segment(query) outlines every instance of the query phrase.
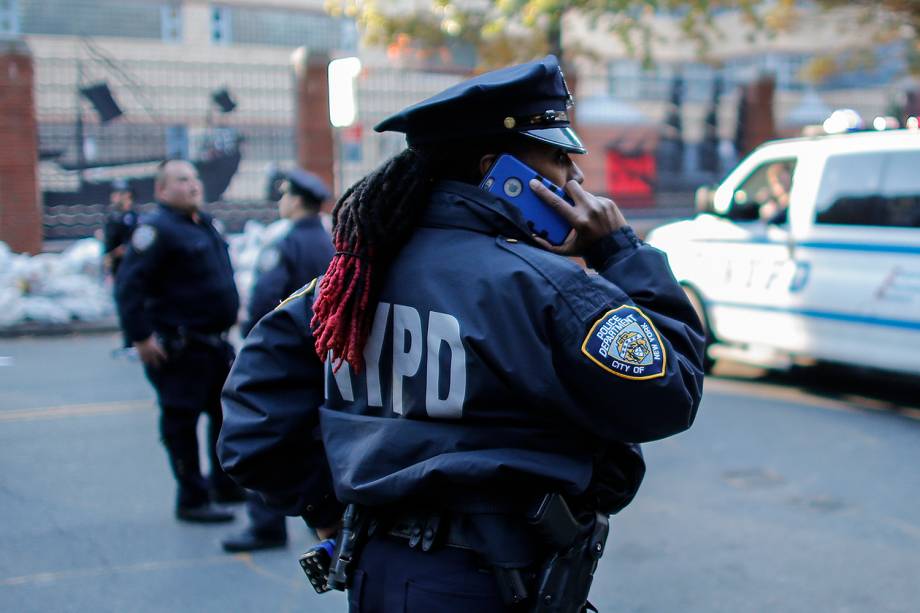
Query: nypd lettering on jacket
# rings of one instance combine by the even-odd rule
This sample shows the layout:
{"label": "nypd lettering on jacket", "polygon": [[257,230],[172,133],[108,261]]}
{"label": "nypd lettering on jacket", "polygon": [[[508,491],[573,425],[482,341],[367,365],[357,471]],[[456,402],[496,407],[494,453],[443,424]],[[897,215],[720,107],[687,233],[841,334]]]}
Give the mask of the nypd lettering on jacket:
{"label": "nypd lettering on jacket", "polygon": [[652,323],[639,308],[627,305],[611,310],[598,320],[590,330],[582,346],[582,352],[591,360],[602,368],[618,376],[629,379],[650,379],[663,376],[666,369],[666,352],[657,331]]}
{"label": "nypd lettering on jacket", "polygon": [[[331,353],[325,364],[325,398],[330,400],[333,382],[340,398],[346,402],[354,402],[357,394],[366,396],[367,405],[373,407],[391,406],[393,412],[404,416],[421,410],[430,418],[461,418],[466,395],[467,377],[466,353],[461,339],[460,322],[452,315],[435,311],[422,312],[411,306],[381,302],[377,306],[371,331],[364,349],[365,371],[356,377],[347,363],[334,360]],[[408,393],[408,385],[424,387],[424,394]],[[412,405],[412,400],[424,397],[424,407]]]}

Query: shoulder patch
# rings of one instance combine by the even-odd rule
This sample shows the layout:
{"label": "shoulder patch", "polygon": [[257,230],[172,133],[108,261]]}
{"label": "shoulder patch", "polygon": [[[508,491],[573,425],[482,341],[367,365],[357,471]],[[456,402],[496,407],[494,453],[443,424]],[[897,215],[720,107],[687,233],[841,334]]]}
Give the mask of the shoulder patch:
{"label": "shoulder patch", "polygon": [[272,246],[264,250],[260,255],[258,259],[257,268],[260,273],[265,273],[275,268],[278,264],[280,260],[280,250],[276,247]]}
{"label": "shoulder patch", "polygon": [[314,278],[309,284],[298,290],[282,301],[275,309],[276,310],[281,308],[290,302],[300,297],[312,294],[316,287],[318,278]]}
{"label": "shoulder patch", "polygon": [[645,314],[637,307],[624,305],[606,313],[595,322],[589,331],[582,345],[582,352],[593,362],[605,370],[619,377],[634,380],[645,380],[664,376],[666,368],[666,351],[658,332]]}
{"label": "shoulder patch", "polygon": [[131,240],[131,244],[134,249],[139,252],[146,251],[149,247],[153,245],[157,237],[157,231],[153,226],[145,224],[137,227],[132,234]]}

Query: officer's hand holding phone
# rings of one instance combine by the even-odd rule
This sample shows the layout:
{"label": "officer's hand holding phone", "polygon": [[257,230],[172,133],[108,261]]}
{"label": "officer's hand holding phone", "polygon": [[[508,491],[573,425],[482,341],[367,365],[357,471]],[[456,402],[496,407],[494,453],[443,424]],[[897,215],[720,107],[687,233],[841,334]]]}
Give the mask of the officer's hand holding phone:
{"label": "officer's hand holding phone", "polygon": [[581,255],[598,240],[611,234],[627,224],[623,214],[612,200],[596,196],[584,190],[578,182],[573,180],[565,184],[564,189],[574,204],[569,204],[537,180],[532,180],[528,183],[532,191],[559,214],[572,226],[573,230],[561,245],[555,246],[537,236],[533,237],[547,250],[563,255]]}

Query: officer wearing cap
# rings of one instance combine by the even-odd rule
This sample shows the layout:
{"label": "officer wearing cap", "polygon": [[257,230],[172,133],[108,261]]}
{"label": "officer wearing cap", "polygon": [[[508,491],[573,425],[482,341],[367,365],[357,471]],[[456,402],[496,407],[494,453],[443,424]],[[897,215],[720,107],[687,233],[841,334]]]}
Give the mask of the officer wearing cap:
{"label": "officer wearing cap", "polygon": [[[409,147],[344,192],[333,211],[336,254],[325,276],[294,294],[252,329],[226,384],[219,455],[229,475],[290,515],[301,515],[320,535],[338,538],[330,576],[333,587],[348,586],[351,611],[506,611],[541,604],[558,611],[581,611],[606,534],[607,517],[630,502],[645,470],[637,444],[676,434],[692,425],[702,393],[702,326],[660,252],[641,242],[614,203],[581,189],[582,174],[572,155],[586,153],[568,119],[572,100],[555,57],[547,58],[480,75],[385,119],[376,130],[405,132]],[[558,247],[533,236],[519,208],[477,186],[499,154],[511,154],[566,191],[571,205],[535,181],[530,187],[573,227]],[[569,257],[580,255],[594,271],[589,274]]]}
{"label": "officer wearing cap", "polygon": [[260,252],[256,265],[256,279],[248,306],[248,319],[243,326],[244,335],[248,333],[261,317],[276,307],[283,299],[325,271],[334,253],[331,238],[323,226],[319,214],[322,203],[329,198],[329,190],[319,177],[302,169],[296,169],[287,173],[280,189],[279,212],[280,217],[291,221],[290,231]]}
{"label": "officer wearing cap", "polygon": [[112,182],[110,197],[111,209],[107,217],[104,227],[104,263],[108,272],[115,275],[127,249],[127,243],[137,223],[137,216],[133,209],[135,197],[135,192],[125,179],[117,179]]}
{"label": "officer wearing cap", "polygon": [[[285,179],[280,188],[279,216],[292,222],[290,229],[284,236],[263,250],[256,261],[257,276],[248,305],[248,319],[241,327],[245,336],[261,318],[297,289],[324,273],[334,254],[332,241],[322,224],[319,215],[321,205],[329,196],[329,190],[319,177],[302,169],[296,169],[285,174]],[[247,495],[247,510],[250,522],[243,531],[224,540],[222,546],[228,552],[250,551],[284,546],[287,541],[285,514],[269,507],[256,495]]]}
{"label": "officer wearing cap", "polygon": [[[160,431],[178,487],[175,511],[178,520],[194,522],[231,522],[234,515],[212,503],[242,501],[242,492],[221,469],[214,450],[221,423],[220,390],[234,357],[232,348],[225,340],[226,331],[236,322],[239,302],[226,242],[207,213],[202,211],[203,187],[195,167],[187,161],[169,160],[159,165],[155,181],[155,196],[159,206],[156,212],[142,220],[135,230],[116,279],[116,302],[123,333],[137,350],[147,377],[156,390],[161,411]],[[208,451],[211,456],[211,477],[203,477],[199,464],[197,422],[203,412],[209,419]]]}

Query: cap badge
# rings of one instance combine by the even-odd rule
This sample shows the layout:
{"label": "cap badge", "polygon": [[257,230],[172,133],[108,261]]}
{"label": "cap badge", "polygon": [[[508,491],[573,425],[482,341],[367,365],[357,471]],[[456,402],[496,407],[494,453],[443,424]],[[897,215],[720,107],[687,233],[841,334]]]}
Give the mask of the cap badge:
{"label": "cap badge", "polygon": [[574,97],[569,89],[562,70],[559,68],[559,74],[563,87],[565,91],[566,103],[566,107],[569,108],[574,105]]}

